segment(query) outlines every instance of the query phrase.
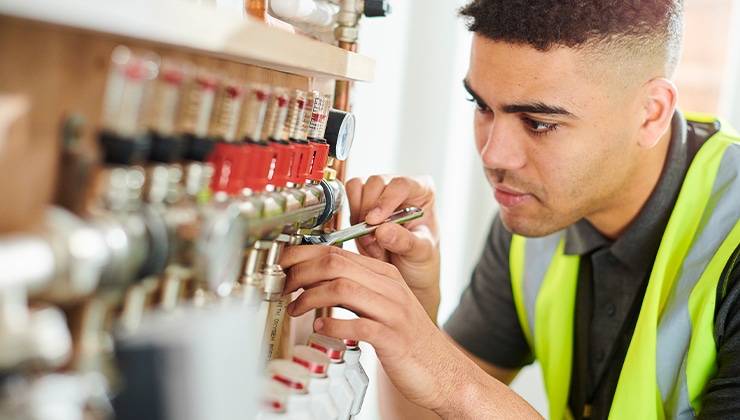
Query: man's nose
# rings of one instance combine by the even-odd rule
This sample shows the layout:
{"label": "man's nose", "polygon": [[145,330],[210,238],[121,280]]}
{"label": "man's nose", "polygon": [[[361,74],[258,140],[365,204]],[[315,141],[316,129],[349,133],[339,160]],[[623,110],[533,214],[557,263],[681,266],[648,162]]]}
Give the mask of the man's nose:
{"label": "man's nose", "polygon": [[482,161],[486,168],[492,169],[513,170],[518,169],[524,166],[527,159],[525,138],[524,140],[522,131],[517,128],[513,120],[499,117],[481,125],[477,134],[482,137],[480,138],[482,146],[479,150]]}

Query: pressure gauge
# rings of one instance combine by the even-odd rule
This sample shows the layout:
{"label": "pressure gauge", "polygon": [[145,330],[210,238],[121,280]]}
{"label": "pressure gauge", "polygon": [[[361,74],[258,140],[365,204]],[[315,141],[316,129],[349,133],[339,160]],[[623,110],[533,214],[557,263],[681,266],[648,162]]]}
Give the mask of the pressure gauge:
{"label": "pressure gauge", "polygon": [[354,114],[334,109],[330,109],[328,117],[325,138],[330,147],[329,155],[336,159],[342,161],[347,159],[353,142],[355,129],[355,118]]}

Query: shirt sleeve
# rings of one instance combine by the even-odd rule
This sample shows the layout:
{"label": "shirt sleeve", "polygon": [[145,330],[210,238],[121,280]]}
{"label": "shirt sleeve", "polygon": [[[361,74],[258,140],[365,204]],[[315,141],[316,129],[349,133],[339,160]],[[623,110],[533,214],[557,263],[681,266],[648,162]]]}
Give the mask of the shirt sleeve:
{"label": "shirt sleeve", "polygon": [[736,418],[740,410],[740,263],[737,262],[740,257],[740,244],[729,261],[735,262],[723,273],[718,290],[718,298],[719,306],[716,312],[715,323],[715,340],[718,351],[717,357],[718,371],[713,379],[709,382],[699,419]]}
{"label": "shirt sleeve", "polygon": [[482,254],[472,275],[471,281],[461,297],[460,303],[444,326],[446,333],[460,345],[476,356],[496,366],[507,369],[518,369],[532,362],[533,356],[520,325],[513,297],[509,266],[509,253],[512,235],[504,227],[498,214],[494,219]]}

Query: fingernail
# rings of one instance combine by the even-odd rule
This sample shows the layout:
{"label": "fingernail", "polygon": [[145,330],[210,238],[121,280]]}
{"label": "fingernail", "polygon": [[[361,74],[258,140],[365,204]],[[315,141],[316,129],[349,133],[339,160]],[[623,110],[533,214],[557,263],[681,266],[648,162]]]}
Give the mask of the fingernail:
{"label": "fingernail", "polygon": [[295,302],[288,303],[287,310],[290,315],[293,315],[293,313],[295,306]]}
{"label": "fingernail", "polygon": [[323,319],[320,318],[315,320],[313,325],[315,331],[319,331],[323,329],[325,323]]}

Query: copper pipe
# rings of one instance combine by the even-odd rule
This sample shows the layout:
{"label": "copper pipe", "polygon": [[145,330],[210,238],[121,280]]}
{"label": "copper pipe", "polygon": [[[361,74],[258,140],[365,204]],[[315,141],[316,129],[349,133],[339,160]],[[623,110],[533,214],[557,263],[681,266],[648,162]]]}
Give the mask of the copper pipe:
{"label": "copper pipe", "polygon": [[319,308],[315,310],[315,319],[327,317],[332,317],[332,308],[330,307],[327,307],[323,308]]}
{"label": "copper pipe", "polygon": [[268,0],[246,0],[245,6],[247,14],[251,16],[264,22],[266,22],[267,18]]}
{"label": "copper pipe", "polygon": [[[350,112],[350,91],[352,86],[352,82],[347,80],[337,80],[335,86],[334,108],[340,110]],[[332,164],[331,167],[337,171],[337,180],[343,184],[345,181],[345,171],[346,161],[340,161],[335,159]],[[337,212],[333,218],[327,223],[329,230],[337,230],[340,228],[341,212]],[[350,52],[357,52],[357,44],[355,43],[339,42],[339,47]]]}
{"label": "copper pipe", "polygon": [[[337,80],[335,86],[334,108],[340,110],[350,112],[350,100],[349,100],[351,85],[352,82],[347,80]],[[337,180],[343,184],[345,180],[345,171],[346,161],[341,161],[334,159],[331,167],[337,171]],[[339,230],[341,221],[342,214],[340,210],[325,224],[329,231]],[[327,317],[332,317],[332,307],[317,309],[315,312],[316,318]],[[339,47],[350,52],[357,52],[357,43],[338,42]]]}

